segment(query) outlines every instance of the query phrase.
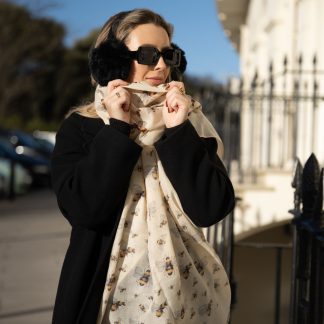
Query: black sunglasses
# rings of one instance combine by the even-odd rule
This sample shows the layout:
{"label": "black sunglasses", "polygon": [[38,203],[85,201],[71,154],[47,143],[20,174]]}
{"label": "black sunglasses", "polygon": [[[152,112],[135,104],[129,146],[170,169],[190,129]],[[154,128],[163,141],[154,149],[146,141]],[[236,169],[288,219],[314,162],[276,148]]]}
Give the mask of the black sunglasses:
{"label": "black sunglasses", "polygon": [[161,55],[163,57],[165,64],[171,67],[176,67],[180,66],[181,56],[181,51],[178,49],[169,48],[165,49],[160,52],[159,50],[154,47],[150,46],[140,46],[137,51],[130,51],[131,57],[132,59],[136,59],[139,64],[150,65],[156,65],[159,60]]}

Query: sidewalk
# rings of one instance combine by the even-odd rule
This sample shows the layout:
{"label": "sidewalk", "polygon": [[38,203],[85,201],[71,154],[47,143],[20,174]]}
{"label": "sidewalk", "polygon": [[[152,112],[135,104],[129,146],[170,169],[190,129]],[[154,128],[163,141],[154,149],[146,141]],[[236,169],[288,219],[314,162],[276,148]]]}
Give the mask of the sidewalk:
{"label": "sidewalk", "polygon": [[18,197],[14,202],[6,201],[0,201],[0,324],[50,324],[54,301],[60,272],[64,256],[68,245],[70,230],[69,225],[59,211],[54,194],[48,188],[40,191],[34,191],[22,197]]}

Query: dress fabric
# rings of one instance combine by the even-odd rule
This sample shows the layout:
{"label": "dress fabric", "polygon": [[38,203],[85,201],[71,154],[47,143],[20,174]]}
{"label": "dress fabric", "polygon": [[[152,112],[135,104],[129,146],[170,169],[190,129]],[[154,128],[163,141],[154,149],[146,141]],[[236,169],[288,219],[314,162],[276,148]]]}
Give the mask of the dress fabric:
{"label": "dress fabric", "polygon": [[[131,123],[133,127],[130,136],[135,142],[143,147],[142,153],[133,171],[130,181],[129,188],[111,252],[107,277],[97,320],[97,324],[120,323],[179,323],[220,324],[228,322],[230,306],[230,288],[228,278],[219,258],[205,238],[201,228],[194,225],[183,209],[178,196],[163,168],[153,144],[162,136],[165,128],[162,115],[162,110],[165,104],[165,85],[152,87],[144,83],[134,83],[126,86],[131,94]],[[218,134],[202,112],[200,103],[192,99],[188,117],[200,137],[214,137],[220,142]],[[95,97],[95,104],[99,116],[108,124],[110,116],[100,103],[107,88],[98,86]]]}

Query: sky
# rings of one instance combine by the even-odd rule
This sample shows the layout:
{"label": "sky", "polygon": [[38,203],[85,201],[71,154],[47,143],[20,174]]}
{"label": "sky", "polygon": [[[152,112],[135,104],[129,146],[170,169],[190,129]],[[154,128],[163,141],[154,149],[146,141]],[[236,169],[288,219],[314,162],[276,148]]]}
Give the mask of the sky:
{"label": "sky", "polygon": [[38,6],[42,10],[42,14],[51,17],[65,25],[67,30],[66,44],[71,45],[74,41],[87,35],[91,30],[101,27],[109,17],[118,12],[138,8],[148,8],[160,14],[169,22],[173,24],[174,28],[173,42],[180,46],[185,51],[188,64],[186,73],[191,76],[203,77],[207,77],[215,81],[225,83],[230,76],[237,76],[239,73],[239,58],[237,53],[226,36],[218,19],[217,12],[216,0],[163,0],[117,0],[113,1],[109,0],[26,0],[16,1],[31,4]]}

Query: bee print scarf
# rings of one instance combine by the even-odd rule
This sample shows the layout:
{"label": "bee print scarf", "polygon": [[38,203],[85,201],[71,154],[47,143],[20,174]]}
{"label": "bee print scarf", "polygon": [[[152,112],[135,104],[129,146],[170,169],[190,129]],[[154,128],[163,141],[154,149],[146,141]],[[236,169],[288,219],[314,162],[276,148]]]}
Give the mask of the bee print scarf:
{"label": "bee print scarf", "polygon": [[[133,171],[123,210],[111,252],[107,279],[96,324],[161,323],[171,324],[176,323],[222,324],[228,322],[230,302],[230,289],[227,276],[219,258],[204,236],[201,228],[194,225],[183,210],[178,196],[164,170],[153,144],[161,137],[165,128],[162,115],[162,110],[165,103],[165,84],[156,87],[140,82],[124,86],[131,92],[131,123],[135,125],[130,134],[130,138],[143,147],[141,155]],[[203,137],[214,137],[221,142],[214,128],[203,114],[199,103],[192,99],[188,117],[199,135]],[[107,88],[98,86],[95,95],[95,104],[98,115],[108,124],[109,115],[100,102]]]}

